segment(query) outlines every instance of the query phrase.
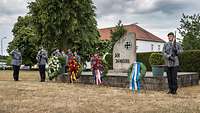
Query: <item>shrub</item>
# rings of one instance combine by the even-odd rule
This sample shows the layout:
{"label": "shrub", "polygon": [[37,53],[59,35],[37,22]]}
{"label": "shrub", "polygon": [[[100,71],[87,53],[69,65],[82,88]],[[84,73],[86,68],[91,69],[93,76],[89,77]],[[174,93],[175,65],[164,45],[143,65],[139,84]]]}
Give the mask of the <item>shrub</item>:
{"label": "shrub", "polygon": [[66,58],[64,57],[58,57],[58,59],[60,63],[62,66],[65,65],[66,65]]}
{"label": "shrub", "polygon": [[152,53],[149,58],[149,63],[152,65],[164,65],[164,59],[162,54],[160,53]]}
{"label": "shrub", "polygon": [[106,63],[107,61],[108,69],[112,70],[113,68],[113,58],[112,54],[107,54],[105,58]]}

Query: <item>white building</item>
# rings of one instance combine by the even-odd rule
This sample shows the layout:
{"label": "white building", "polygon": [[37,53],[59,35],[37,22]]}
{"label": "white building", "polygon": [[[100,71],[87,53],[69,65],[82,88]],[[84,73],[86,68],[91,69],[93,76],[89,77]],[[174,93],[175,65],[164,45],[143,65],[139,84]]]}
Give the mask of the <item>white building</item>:
{"label": "white building", "polygon": [[137,53],[144,52],[157,52],[162,51],[162,49],[164,45],[164,43],[160,42],[149,41],[137,40],[136,43],[136,51]]}
{"label": "white building", "polygon": [[[136,49],[138,53],[141,52],[155,52],[162,51],[162,49],[164,45],[165,41],[160,38],[149,32],[137,25],[133,24],[129,25],[125,25],[124,27],[127,31],[128,32],[134,32],[136,35]],[[110,40],[111,38],[111,30],[115,29],[114,28],[114,27],[110,28],[107,28],[99,29],[100,35],[101,36],[100,39],[103,40]]]}

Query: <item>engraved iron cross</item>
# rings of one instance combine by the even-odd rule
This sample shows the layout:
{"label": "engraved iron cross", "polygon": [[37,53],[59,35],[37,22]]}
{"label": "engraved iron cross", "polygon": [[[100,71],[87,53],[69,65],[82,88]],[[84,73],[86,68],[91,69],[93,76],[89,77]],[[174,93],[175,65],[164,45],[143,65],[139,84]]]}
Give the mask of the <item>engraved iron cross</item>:
{"label": "engraved iron cross", "polygon": [[124,46],[125,46],[126,49],[130,49],[132,45],[131,42],[126,42]]}

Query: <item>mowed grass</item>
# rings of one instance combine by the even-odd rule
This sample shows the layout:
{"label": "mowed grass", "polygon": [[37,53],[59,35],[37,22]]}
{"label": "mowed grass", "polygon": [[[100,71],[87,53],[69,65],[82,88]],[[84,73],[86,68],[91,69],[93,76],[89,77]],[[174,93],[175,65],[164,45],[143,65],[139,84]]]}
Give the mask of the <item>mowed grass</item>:
{"label": "mowed grass", "polygon": [[14,82],[12,78],[12,71],[0,71],[0,113],[200,113],[200,86],[189,87],[185,88],[180,88],[177,95],[169,95],[165,92],[149,91],[142,91],[140,95],[136,94],[132,94],[128,89],[110,87],[91,85],[80,84],[58,83],[48,81],[44,83],[39,82],[39,73],[36,71],[20,71],[20,81]]}
{"label": "mowed grass", "polygon": [[[19,74],[19,80],[24,81],[39,81],[39,72],[37,71],[20,71]],[[9,81],[13,80],[13,71],[9,70],[8,71],[0,70],[0,80],[3,81]]]}

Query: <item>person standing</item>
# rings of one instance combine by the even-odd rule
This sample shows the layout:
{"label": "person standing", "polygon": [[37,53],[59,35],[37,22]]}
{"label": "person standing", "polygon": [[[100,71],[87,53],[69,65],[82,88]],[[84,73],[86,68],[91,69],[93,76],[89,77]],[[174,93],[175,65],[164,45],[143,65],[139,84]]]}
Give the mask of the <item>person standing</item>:
{"label": "person standing", "polygon": [[42,48],[41,48],[37,55],[36,60],[37,58],[38,63],[40,76],[41,80],[39,81],[44,82],[45,82],[46,75],[45,72],[45,67],[48,61],[48,55],[46,50]]}
{"label": "person standing", "polygon": [[95,55],[94,53],[94,58],[90,60],[94,60],[92,62],[92,71],[95,71],[93,72],[95,76],[95,81],[97,85],[98,85],[102,83],[101,79],[101,75],[100,68],[102,64],[100,63],[102,63],[101,60],[100,56],[96,53]]}
{"label": "person standing", "polygon": [[76,51],[74,52],[74,56],[78,63],[81,63],[81,59],[79,55],[78,55]]}
{"label": "person standing", "polygon": [[67,66],[66,62],[67,56],[65,52],[63,51],[61,52],[62,56],[63,58],[64,56],[65,61],[64,68],[64,72],[67,73]]}
{"label": "person standing", "polygon": [[91,68],[92,74],[94,78],[94,82],[96,83],[96,79],[94,67],[95,62],[95,58],[94,54],[91,54],[90,57]]}
{"label": "person standing", "polygon": [[67,50],[66,59],[66,68],[67,70],[65,71],[68,71],[68,65],[70,61],[73,57],[73,53],[72,53],[71,49],[69,49]]}
{"label": "person standing", "polygon": [[19,74],[20,66],[22,63],[22,57],[21,52],[17,49],[13,49],[15,50],[11,51],[12,61],[13,69],[14,73],[13,71],[13,77],[15,81],[18,81],[19,79]]}
{"label": "person standing", "polygon": [[72,49],[68,49],[67,51],[66,58],[66,63],[68,64],[69,61],[73,58],[73,54],[71,50]]}
{"label": "person standing", "polygon": [[165,62],[167,69],[167,73],[168,83],[169,89],[168,94],[175,94],[178,92],[176,92],[178,88],[177,81],[177,74],[179,66],[179,62],[178,55],[182,52],[182,48],[180,44],[176,42],[176,38],[173,32],[169,32],[167,36],[168,36],[169,42],[165,43],[163,48],[163,52],[165,60]]}

